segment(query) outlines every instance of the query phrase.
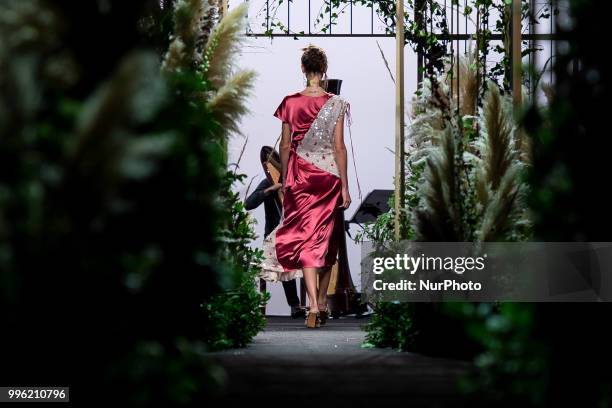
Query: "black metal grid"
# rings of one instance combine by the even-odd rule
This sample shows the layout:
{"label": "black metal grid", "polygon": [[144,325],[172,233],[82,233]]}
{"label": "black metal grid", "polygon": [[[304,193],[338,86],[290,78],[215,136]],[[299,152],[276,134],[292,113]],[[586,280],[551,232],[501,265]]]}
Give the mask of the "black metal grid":
{"label": "black metal grid", "polygon": [[[313,37],[358,38],[395,37],[395,33],[383,32],[375,32],[374,26],[377,15],[373,7],[369,5],[370,32],[354,32],[354,19],[353,10],[357,7],[365,7],[356,4],[351,0],[339,9],[335,9],[329,0],[317,1],[325,6],[330,4],[327,24],[329,28],[328,32],[313,32],[313,13],[321,14],[320,10],[313,10],[313,0],[284,0],[282,5],[286,10],[287,19],[283,23],[285,31],[270,31],[271,10],[275,14],[280,10],[271,8],[279,2],[266,0],[259,2],[262,6],[257,15],[265,14],[266,31],[257,32],[252,30],[251,26],[247,25],[246,35],[250,37],[266,36],[284,38]],[[469,16],[461,14],[461,8],[468,5],[468,0],[438,0],[439,4],[447,11],[447,20],[449,24],[449,34],[436,33],[439,40],[448,42],[448,54],[452,59],[459,58],[461,45],[463,41],[463,50],[467,49],[467,42],[476,38],[477,31],[468,32],[469,22]],[[523,22],[523,27],[527,28],[521,35],[522,41],[527,41],[531,48],[537,43],[546,41],[550,42],[550,60],[554,57],[553,41],[559,39],[554,30],[555,24],[554,15],[551,15],[548,33],[536,33],[534,21]],[[292,8],[295,1],[308,1],[308,30],[303,32],[291,32],[291,24],[295,13],[292,13]],[[348,13],[348,32],[334,32],[337,27],[332,24],[334,12]],[[417,83],[421,82],[423,78],[423,66],[425,56],[417,54]],[[503,41],[503,35],[499,32],[493,32],[490,36],[490,41]],[[543,1],[529,0],[533,11],[538,4],[542,5]],[[530,85],[534,82],[531,77],[531,72],[526,72]],[[554,5],[554,0],[545,0],[551,9]],[[529,64],[535,64],[535,59],[530,55]],[[395,2],[395,0],[380,0],[380,2]],[[553,79],[551,70],[550,81]],[[430,26],[430,31],[434,28]]]}

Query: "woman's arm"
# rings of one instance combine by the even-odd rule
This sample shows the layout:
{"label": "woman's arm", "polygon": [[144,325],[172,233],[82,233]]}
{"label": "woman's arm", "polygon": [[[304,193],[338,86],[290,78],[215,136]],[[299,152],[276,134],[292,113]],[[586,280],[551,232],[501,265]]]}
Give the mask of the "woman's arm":
{"label": "woman's arm", "polygon": [[350,206],[351,200],[349,192],[347,170],[347,150],[344,141],[344,113],[341,113],[334,128],[334,151],[337,164],[342,185],[342,196],[343,200],[342,207],[346,209]]}
{"label": "woman's arm", "polygon": [[289,123],[283,121],[282,126],[281,140],[279,145],[281,165],[281,182],[283,186],[281,191],[284,193],[284,189],[287,172],[288,164],[288,160],[290,152],[291,142],[291,127]]}

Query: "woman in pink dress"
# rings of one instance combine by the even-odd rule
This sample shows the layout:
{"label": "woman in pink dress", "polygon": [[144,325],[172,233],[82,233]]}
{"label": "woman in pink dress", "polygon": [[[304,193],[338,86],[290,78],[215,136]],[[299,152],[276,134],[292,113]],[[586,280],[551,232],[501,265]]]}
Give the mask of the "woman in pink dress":
{"label": "woman in pink dress", "polygon": [[307,328],[319,327],[327,319],[327,294],[332,266],[336,262],[338,251],[338,234],[343,234],[342,216],[339,212],[348,208],[351,202],[347,174],[347,153],[344,141],[344,122],[345,113],[350,125],[350,104],[341,97],[328,92],[321,86],[327,70],[327,57],[321,48],[311,45],[303,49],[301,68],[307,79],[307,87],[302,91],[285,96],[273,115],[282,120],[282,133],[280,145],[282,191],[283,195],[283,209],[280,223],[263,242],[264,260],[260,277],[270,281],[284,281],[304,276],[310,306],[306,321]]}

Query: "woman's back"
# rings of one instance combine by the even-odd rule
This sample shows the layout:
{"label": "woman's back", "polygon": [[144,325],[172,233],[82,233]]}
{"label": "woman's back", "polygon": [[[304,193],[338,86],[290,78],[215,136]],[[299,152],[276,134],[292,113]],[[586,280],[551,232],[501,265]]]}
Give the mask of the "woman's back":
{"label": "woman's back", "polygon": [[290,124],[292,131],[292,140],[301,140],[310,127],[317,116],[320,110],[330,98],[335,95],[331,93],[326,93],[322,95],[314,96],[303,95],[300,91],[286,96],[275,111],[274,115],[283,121]]}

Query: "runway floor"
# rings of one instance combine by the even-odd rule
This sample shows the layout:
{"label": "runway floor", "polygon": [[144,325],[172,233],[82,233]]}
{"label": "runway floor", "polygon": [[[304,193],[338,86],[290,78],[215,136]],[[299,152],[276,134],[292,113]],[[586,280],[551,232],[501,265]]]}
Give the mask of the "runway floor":
{"label": "runway floor", "polygon": [[267,326],[247,348],[228,350],[211,354],[213,359],[225,369],[227,376],[226,390],[218,401],[259,403],[272,406],[283,405],[290,407],[312,405],[313,400],[319,403],[331,403],[355,407],[364,406],[373,406],[444,407],[464,406],[457,388],[457,379],[471,367],[469,362],[434,358],[407,352],[399,352],[391,349],[361,348],[366,334],[361,328],[368,320],[349,317],[328,321],[327,325],[319,329],[306,329],[303,319],[294,320],[287,317],[269,317]]}

